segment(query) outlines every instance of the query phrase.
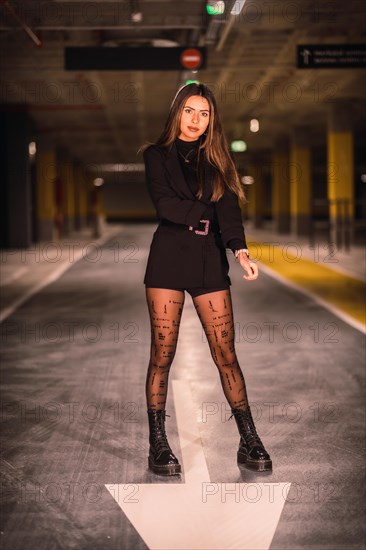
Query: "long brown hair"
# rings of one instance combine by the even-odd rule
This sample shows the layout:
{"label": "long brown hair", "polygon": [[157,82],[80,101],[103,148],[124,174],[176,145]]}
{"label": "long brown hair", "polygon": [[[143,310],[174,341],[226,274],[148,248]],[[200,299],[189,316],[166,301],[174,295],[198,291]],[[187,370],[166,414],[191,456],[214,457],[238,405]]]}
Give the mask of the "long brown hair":
{"label": "long brown hair", "polygon": [[[200,136],[198,160],[199,188],[197,198],[201,198],[203,194],[203,183],[204,165],[206,161],[215,169],[212,184],[212,201],[217,202],[222,196],[226,187],[233,191],[244,202],[247,201],[234,163],[229,152],[228,143],[224,134],[215,98],[211,90],[204,84],[190,83],[180,88],[172,101],[164,129],[155,144],[170,150],[175,140],[180,135],[180,121],[187,98],[197,95],[204,97],[208,101],[210,108],[210,118],[208,126],[204,134]],[[151,143],[143,145],[140,150],[147,148]]]}

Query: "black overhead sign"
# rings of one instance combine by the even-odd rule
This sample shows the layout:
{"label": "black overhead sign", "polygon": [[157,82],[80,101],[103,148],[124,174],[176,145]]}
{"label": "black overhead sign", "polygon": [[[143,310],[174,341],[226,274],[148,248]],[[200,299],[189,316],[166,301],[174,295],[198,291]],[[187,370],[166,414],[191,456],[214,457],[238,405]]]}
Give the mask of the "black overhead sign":
{"label": "black overhead sign", "polygon": [[64,54],[65,70],[95,70],[99,71],[148,70],[183,70],[189,68],[193,70],[206,68],[206,47],[200,47],[131,47],[66,47]]}
{"label": "black overhead sign", "polygon": [[297,45],[297,68],[362,68],[366,67],[366,44],[337,44],[333,45],[327,44],[321,45]]}

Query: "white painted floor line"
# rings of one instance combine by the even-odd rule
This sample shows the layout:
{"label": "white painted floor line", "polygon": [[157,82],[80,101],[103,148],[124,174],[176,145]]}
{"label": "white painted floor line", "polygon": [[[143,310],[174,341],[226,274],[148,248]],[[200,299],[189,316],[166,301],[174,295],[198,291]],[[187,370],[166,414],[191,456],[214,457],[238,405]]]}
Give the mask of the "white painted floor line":
{"label": "white painted floor line", "polygon": [[[67,260],[57,267],[55,267],[54,271],[43,279],[39,281],[39,283],[28,289],[26,292],[7,307],[0,312],[0,323],[15,312],[23,303],[35,294],[51,283],[57,280],[58,278],[81,258],[83,254],[83,249],[73,251],[73,261],[71,262]],[[97,241],[95,241],[96,244],[101,245],[116,234],[120,232],[120,229],[119,229],[110,234],[106,235]]]}
{"label": "white painted floor line", "polygon": [[[161,483],[162,476],[156,476],[156,482],[149,484],[135,484],[127,482],[120,484],[105,484],[107,489],[133,525],[150,550],[269,550],[290,488],[291,483],[211,483],[196,419],[195,408],[189,382],[182,380],[173,380],[172,384],[185,479],[185,483]],[[224,470],[221,476],[225,479]]]}
{"label": "white painted floor line", "polygon": [[3,278],[1,281],[1,288],[10,284],[21,277],[24,273],[28,272],[28,268],[26,267],[21,267],[10,275],[9,277],[4,280]]}
{"label": "white painted floor line", "polygon": [[39,281],[39,283],[29,289],[9,306],[0,312],[0,322],[2,322],[8,317],[14,313],[25,301],[51,283],[55,281],[72,265],[80,259],[82,255],[82,251],[74,251],[74,257],[75,259],[73,263],[66,260],[65,262],[56,268],[53,272],[43,279]]}
{"label": "white painted floor line", "polygon": [[209,474],[200,436],[194,408],[192,402],[192,395],[189,383],[184,382],[177,380],[173,380],[172,385],[179,438],[180,442],[185,480],[186,484],[190,484],[205,481],[209,481]]}
{"label": "white painted floor line", "polygon": [[[271,277],[277,280],[283,284],[311,298],[317,303],[335,315],[354,328],[365,334],[366,334],[366,326],[352,317],[335,306],[324,300],[314,293],[295,283],[286,278],[260,262],[261,270],[262,270]],[[360,297],[360,299],[364,299],[364,297]]]}

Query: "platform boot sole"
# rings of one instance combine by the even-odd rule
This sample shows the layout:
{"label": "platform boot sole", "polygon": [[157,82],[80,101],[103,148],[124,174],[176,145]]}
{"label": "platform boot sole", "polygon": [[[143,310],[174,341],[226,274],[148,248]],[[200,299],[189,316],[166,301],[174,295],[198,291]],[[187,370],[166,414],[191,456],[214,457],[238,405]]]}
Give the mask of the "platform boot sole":
{"label": "platform boot sole", "polygon": [[272,460],[254,460],[249,457],[245,454],[238,451],[237,456],[237,463],[244,465],[249,469],[256,471],[272,471]]}
{"label": "platform boot sole", "polygon": [[167,476],[180,474],[181,472],[181,464],[156,465],[151,457],[148,457],[148,462],[149,468],[153,473]]}

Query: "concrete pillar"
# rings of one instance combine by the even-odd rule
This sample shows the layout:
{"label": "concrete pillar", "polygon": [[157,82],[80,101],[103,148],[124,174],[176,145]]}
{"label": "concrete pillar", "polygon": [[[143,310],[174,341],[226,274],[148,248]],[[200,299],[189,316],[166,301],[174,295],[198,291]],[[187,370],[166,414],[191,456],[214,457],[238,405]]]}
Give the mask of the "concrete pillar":
{"label": "concrete pillar", "polygon": [[45,150],[42,146],[41,150],[37,149],[36,162],[36,180],[37,232],[39,241],[52,240],[56,239],[55,224],[56,207],[55,204],[55,189],[57,173],[57,167],[56,154],[53,149]]}
{"label": "concrete pillar", "polygon": [[311,226],[311,219],[312,213],[311,208],[312,186],[311,152],[308,132],[306,128],[298,127],[294,129],[291,140],[290,163],[289,167],[290,183],[290,201],[291,223],[291,232],[299,236],[308,236]]}
{"label": "concrete pillar", "polygon": [[74,165],[74,182],[75,220],[75,229],[80,230],[87,226],[87,178],[85,173],[81,165]]}
{"label": "concrete pillar", "polygon": [[272,191],[272,208],[273,228],[279,233],[288,233],[290,230],[290,206],[289,193],[290,189],[289,184],[289,161],[288,144],[287,139],[284,138],[276,142],[271,161]]}
{"label": "concrete pillar", "polygon": [[343,107],[337,104],[332,106],[328,114],[327,155],[327,188],[328,198],[331,202],[330,209],[330,217],[333,222],[336,221],[337,217],[342,217],[345,213],[340,212],[335,202],[341,200],[347,201],[348,207],[347,217],[353,218],[354,214],[354,151],[353,134],[348,114],[349,110],[349,105]]}
{"label": "concrete pillar", "polygon": [[[1,205],[0,209],[1,247],[6,248],[28,248],[34,241],[32,218],[33,218],[33,204],[30,169],[29,146],[31,139],[31,122],[27,112],[20,110],[11,111],[9,106],[3,106],[0,110],[0,120],[1,132],[5,138],[0,153],[0,183]],[[21,110],[21,105],[16,107]]]}
{"label": "concrete pillar", "polygon": [[94,176],[91,180],[91,184],[89,189],[90,203],[90,209],[91,219],[93,230],[93,237],[96,238],[100,237],[103,233],[104,226],[105,220],[105,215],[103,199],[103,185],[99,186],[93,185]]}
{"label": "concrete pillar", "polygon": [[259,158],[251,157],[248,167],[248,175],[253,178],[253,183],[249,186],[245,187],[248,197],[248,214],[255,228],[261,228],[263,224],[264,214],[264,181],[263,166],[261,163]]}

